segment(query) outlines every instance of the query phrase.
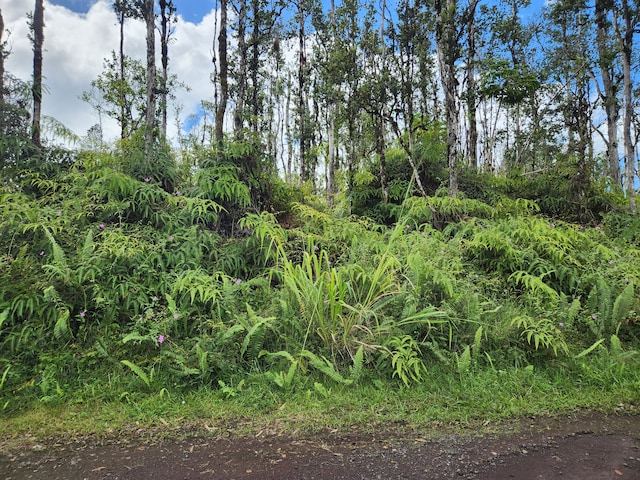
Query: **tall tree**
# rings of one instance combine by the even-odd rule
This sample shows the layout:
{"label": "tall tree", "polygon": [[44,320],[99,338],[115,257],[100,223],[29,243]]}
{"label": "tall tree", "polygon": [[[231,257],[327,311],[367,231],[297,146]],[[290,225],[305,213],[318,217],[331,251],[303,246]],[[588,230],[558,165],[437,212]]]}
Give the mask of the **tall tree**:
{"label": "tall tree", "polygon": [[145,151],[147,155],[150,155],[154,139],[155,125],[156,93],[156,76],[155,53],[155,23],[154,0],[145,0],[144,5],[144,17],[146,25],[146,73],[147,77],[146,86],[146,104],[145,127]]}
{"label": "tall tree", "polygon": [[248,45],[246,37],[247,21],[247,11],[248,9],[247,0],[238,0],[240,4],[234,4],[236,23],[237,54],[238,58],[235,70],[235,81],[236,85],[235,92],[236,96],[235,100],[234,123],[234,133],[236,140],[241,140],[243,137],[244,122],[246,117],[245,108],[248,72],[247,68],[248,58]]}
{"label": "tall tree", "polygon": [[160,35],[162,71],[161,84],[159,89],[160,97],[159,101],[160,105],[161,123],[161,136],[166,139],[167,131],[167,111],[168,95],[169,91],[168,86],[168,70],[169,56],[168,49],[170,38],[172,34],[171,24],[175,19],[176,8],[172,0],[159,0],[160,14]]}
{"label": "tall tree", "polygon": [[41,120],[42,98],[42,78],[43,56],[44,30],[44,9],[43,0],[36,0],[35,7],[31,24],[33,48],[33,83],[32,87],[33,103],[32,134],[32,141],[37,147],[41,146]]}
{"label": "tall tree", "polygon": [[309,13],[307,4],[307,0],[297,0],[297,6],[296,19],[298,23],[298,60],[297,71],[298,93],[297,103],[298,111],[300,173],[300,178],[302,182],[313,181],[315,176],[315,162],[312,161],[311,146],[311,133],[309,120],[308,103],[309,67],[307,64],[307,49],[306,45],[307,37],[305,27]]}
{"label": "tall tree", "polygon": [[624,101],[623,118],[623,135],[625,158],[625,188],[628,198],[630,210],[635,213],[637,209],[636,201],[635,186],[636,171],[635,166],[635,144],[632,132],[632,120],[634,113],[634,105],[633,88],[634,82],[632,70],[632,58],[634,37],[640,24],[640,14],[637,4],[630,4],[628,0],[621,0],[619,10],[616,14],[616,31],[622,54],[623,80],[623,97]]}
{"label": "tall tree", "polygon": [[[219,62],[218,80],[220,88],[220,97],[217,101],[215,115],[215,140],[217,147],[221,150],[224,137],[224,121],[228,100],[228,73],[227,28],[228,5],[227,0],[220,0],[220,29],[217,40],[217,59]],[[216,60],[214,56],[214,64]]]}
{"label": "tall tree", "polygon": [[127,74],[126,70],[128,61],[125,51],[125,23],[127,18],[140,19],[144,19],[143,9],[145,0],[113,0],[112,7],[118,18],[119,32],[119,47],[118,51],[120,91],[120,115],[118,119],[120,126],[120,133],[121,139],[124,139],[134,130],[129,122],[127,107]]}
{"label": "tall tree", "polygon": [[614,37],[610,17],[613,4],[610,0],[595,0],[595,11],[596,37],[598,53],[598,64],[603,88],[598,90],[605,108],[607,128],[607,136],[603,137],[606,145],[606,151],[609,167],[609,174],[612,180],[616,185],[621,186],[621,176],[618,143],[618,125],[620,113],[620,107],[618,97],[617,64],[618,53],[619,49],[611,42]]}
{"label": "tall tree", "polygon": [[4,103],[4,74],[5,70],[4,63],[6,55],[5,52],[5,41],[3,40],[4,30],[4,22],[2,14],[2,10],[0,8],[0,104]]}
{"label": "tall tree", "polygon": [[458,193],[458,168],[457,161],[459,145],[458,133],[459,121],[458,86],[458,75],[456,63],[461,57],[461,40],[465,27],[475,15],[475,11],[479,0],[470,0],[466,6],[461,9],[457,0],[435,0],[436,26],[436,48],[440,72],[442,88],[444,92],[445,102],[445,113],[447,132],[447,159],[449,171],[449,194],[454,198]]}

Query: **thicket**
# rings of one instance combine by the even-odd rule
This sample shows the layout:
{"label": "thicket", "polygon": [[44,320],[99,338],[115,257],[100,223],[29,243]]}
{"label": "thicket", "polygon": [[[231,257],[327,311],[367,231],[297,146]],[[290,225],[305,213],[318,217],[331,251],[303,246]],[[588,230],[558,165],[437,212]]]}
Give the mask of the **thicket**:
{"label": "thicket", "polygon": [[189,168],[175,162],[169,148],[158,146],[150,163],[135,140],[113,152],[67,152],[57,161],[40,152],[37,161],[4,165],[0,196],[0,406],[10,412],[34,400],[79,402],[91,398],[113,400],[133,393],[213,388],[230,397],[252,383],[288,393],[305,387],[324,397],[332,385],[385,380],[405,389],[425,380],[436,363],[455,376],[481,370],[554,366],[587,381],[613,382],[640,346],[640,231],[638,219],[617,208],[620,200],[601,185],[579,209],[563,193],[571,190],[560,178],[511,179],[465,173],[461,184],[468,194],[455,199],[442,194],[437,168],[425,182],[430,190],[427,197],[413,196],[411,177],[402,174],[402,154],[389,155],[389,171],[398,170],[389,203],[375,202],[374,174],[363,172],[351,198],[342,198],[330,209],[323,199],[285,184],[276,177],[237,166],[259,163],[259,153],[234,143],[224,152],[203,148],[193,151]]}

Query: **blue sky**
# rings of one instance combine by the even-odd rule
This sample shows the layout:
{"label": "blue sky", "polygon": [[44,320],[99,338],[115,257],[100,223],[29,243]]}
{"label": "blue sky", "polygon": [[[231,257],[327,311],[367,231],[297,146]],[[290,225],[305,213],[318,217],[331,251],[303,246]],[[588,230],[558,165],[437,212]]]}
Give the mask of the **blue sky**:
{"label": "blue sky", "polygon": [[[199,23],[205,14],[209,13],[215,6],[215,0],[174,0],[178,13],[187,21],[195,23]],[[87,13],[89,9],[97,0],[50,0],[52,4],[63,6],[77,13]]]}

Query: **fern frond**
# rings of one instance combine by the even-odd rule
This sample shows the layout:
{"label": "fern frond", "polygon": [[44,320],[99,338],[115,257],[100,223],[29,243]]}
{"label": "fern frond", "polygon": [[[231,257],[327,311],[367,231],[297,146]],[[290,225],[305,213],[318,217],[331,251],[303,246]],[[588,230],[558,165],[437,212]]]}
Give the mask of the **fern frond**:
{"label": "fern frond", "polygon": [[611,321],[611,327],[615,328],[619,324],[623,322],[633,307],[635,295],[633,282],[629,282],[625,288],[616,299],[613,306]]}

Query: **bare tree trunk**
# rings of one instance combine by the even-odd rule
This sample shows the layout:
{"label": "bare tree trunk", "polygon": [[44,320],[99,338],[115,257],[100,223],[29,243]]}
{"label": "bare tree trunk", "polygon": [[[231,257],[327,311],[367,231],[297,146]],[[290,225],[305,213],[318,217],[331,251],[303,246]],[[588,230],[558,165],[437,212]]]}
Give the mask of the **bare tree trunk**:
{"label": "bare tree trunk", "polygon": [[1,9],[0,10],[0,104],[4,103],[4,76],[5,70],[4,66],[5,54],[5,46],[3,41],[4,27],[4,22]]}
{"label": "bare tree trunk", "polygon": [[127,125],[126,102],[125,98],[126,96],[124,89],[125,75],[125,65],[124,42],[124,33],[125,11],[123,6],[119,14],[119,23],[120,27],[119,48],[120,72],[120,89],[119,87],[120,95],[120,117],[121,139],[125,139],[127,134]]}
{"label": "bare tree trunk", "polygon": [[287,83],[286,92],[287,90],[285,113],[285,127],[287,143],[287,157],[285,172],[285,179],[290,183],[292,182],[293,164],[293,137],[291,129],[291,121],[290,117],[291,107],[291,89],[292,91],[291,73],[287,73]]}
{"label": "bare tree trunk", "polygon": [[387,203],[389,195],[387,176],[386,153],[385,122],[386,113],[387,89],[385,85],[387,69],[386,46],[384,36],[386,4],[386,0],[382,0],[381,9],[380,31],[381,55],[381,61],[382,65],[381,72],[381,92],[382,96],[380,105],[380,109],[377,121],[377,136],[376,143],[378,151],[378,155],[380,164],[379,169],[382,197],[383,203]]}
{"label": "bare tree trunk", "polygon": [[220,65],[219,80],[221,97],[219,102],[216,107],[215,120],[215,139],[217,148],[222,149],[224,136],[223,128],[224,120],[228,99],[228,67],[227,44],[227,21],[228,7],[227,0],[221,0],[220,5],[220,31],[218,37],[218,54]]}
{"label": "bare tree trunk", "polygon": [[42,74],[43,54],[44,32],[44,9],[43,0],[36,0],[32,26],[33,36],[33,84],[32,88],[33,100],[32,138],[34,145],[41,147],[41,119],[42,97]]}
{"label": "bare tree trunk", "polygon": [[162,80],[160,101],[161,117],[161,136],[166,139],[167,133],[167,110],[168,88],[168,65],[169,59],[168,50],[168,46],[171,34],[171,30],[170,25],[175,8],[171,0],[159,0],[161,19],[161,52],[162,74]]}
{"label": "bare tree trunk", "polygon": [[[331,98],[328,107],[329,124],[328,127],[328,148],[327,171],[327,195],[329,206],[333,206],[334,204],[336,189],[335,182],[336,160],[335,126],[336,108],[334,96],[334,87],[331,85]],[[332,34],[332,44],[336,45],[336,29],[335,0],[331,0],[330,5],[330,15]]]}
{"label": "bare tree trunk", "polygon": [[305,16],[303,0],[299,0],[298,14],[299,18],[298,32],[299,50],[298,77],[298,112],[299,124],[300,146],[300,178],[303,183],[312,178],[312,174],[309,158],[309,147],[307,127],[307,101],[305,92],[306,84],[306,58],[305,27]]}
{"label": "bare tree trunk", "polygon": [[625,171],[625,188],[629,202],[629,207],[632,213],[636,213],[635,178],[635,146],[633,142],[631,125],[633,114],[633,80],[631,71],[631,67],[633,46],[633,36],[635,32],[635,27],[632,17],[633,14],[629,5],[628,0],[622,0],[622,8],[624,27],[624,31],[620,38],[622,50],[623,80],[624,102],[623,131],[626,166]]}
{"label": "bare tree trunk", "polygon": [[436,0],[436,46],[441,78],[441,82],[445,97],[445,112],[447,132],[447,156],[449,171],[449,195],[456,198],[458,190],[457,159],[458,133],[458,123],[457,82],[455,63],[459,55],[459,48],[456,31],[457,0],[445,0],[444,6],[441,0]]}
{"label": "bare tree trunk", "polygon": [[234,133],[237,140],[243,139],[243,131],[245,113],[244,110],[247,81],[247,52],[248,48],[245,37],[246,29],[246,21],[247,9],[246,0],[242,0],[238,14],[238,22],[237,37],[239,57],[237,84],[237,93],[236,106],[234,114]]}
{"label": "bare tree trunk", "polygon": [[611,48],[608,48],[607,42],[611,35],[608,28],[608,24],[606,16],[606,4],[610,3],[603,0],[595,0],[596,37],[598,49],[600,71],[604,90],[602,95],[607,119],[607,138],[605,142],[607,150],[607,157],[609,165],[609,174],[615,184],[621,186],[621,176],[618,146],[618,132],[619,106],[617,96],[617,86],[614,82],[611,68],[613,62]]}
{"label": "bare tree trunk", "polygon": [[329,117],[328,140],[328,153],[327,176],[327,194],[329,206],[333,206],[336,192],[335,180],[336,166],[336,153],[335,130],[335,108],[331,105],[328,113]]}
{"label": "bare tree trunk", "polygon": [[467,94],[466,98],[467,102],[468,120],[467,143],[467,159],[469,166],[476,170],[478,169],[477,144],[478,146],[476,91],[475,68],[476,45],[475,42],[476,37],[475,20],[475,14],[469,20],[467,33],[468,37],[467,70]]}
{"label": "bare tree trunk", "polygon": [[155,47],[155,25],[154,0],[145,0],[144,9],[144,16],[146,24],[146,42],[147,64],[146,68],[147,72],[146,97],[145,154],[150,154],[154,139],[154,132],[156,97],[155,91],[156,87]]}

